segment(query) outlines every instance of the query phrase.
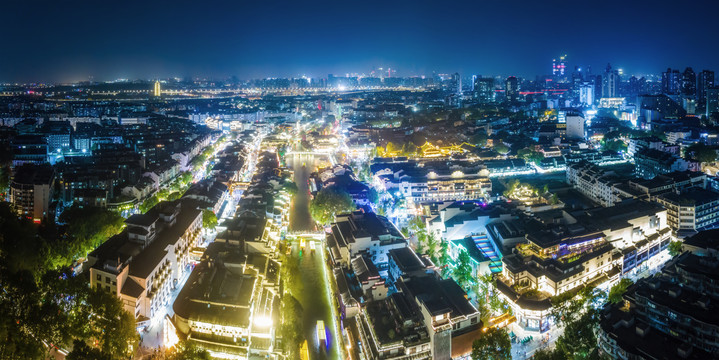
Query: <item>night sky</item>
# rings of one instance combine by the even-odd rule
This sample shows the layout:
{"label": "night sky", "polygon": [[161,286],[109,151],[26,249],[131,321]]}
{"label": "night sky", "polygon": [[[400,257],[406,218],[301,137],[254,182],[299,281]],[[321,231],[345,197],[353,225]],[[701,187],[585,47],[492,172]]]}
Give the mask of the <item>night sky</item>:
{"label": "night sky", "polygon": [[306,75],[326,78],[327,73],[368,72],[374,67],[393,67],[403,76],[459,71],[464,76],[472,74],[533,76],[549,73],[552,58],[568,53],[570,67],[591,65],[596,74],[609,62],[631,74],[658,73],[668,67],[719,70],[719,21],[719,0],[652,1],[637,0],[577,1],[494,1],[486,0],[464,1],[345,1],[210,0],[194,1],[86,1],[64,0],[50,1],[4,0],[0,6],[0,81],[78,81],[93,76],[95,80],[198,76],[223,78],[234,74],[241,79]]}

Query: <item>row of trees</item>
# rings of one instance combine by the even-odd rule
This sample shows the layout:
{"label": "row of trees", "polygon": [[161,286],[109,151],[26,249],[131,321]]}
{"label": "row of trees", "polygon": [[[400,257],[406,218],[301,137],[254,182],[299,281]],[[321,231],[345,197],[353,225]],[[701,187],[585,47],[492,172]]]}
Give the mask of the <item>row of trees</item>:
{"label": "row of trees", "polygon": [[74,276],[67,266],[86,248],[110,232],[114,224],[101,226],[100,231],[91,226],[100,222],[92,213],[101,210],[87,211],[73,209],[66,215],[67,227],[73,231],[64,233],[51,224],[43,224],[38,227],[29,220],[17,217],[9,204],[2,202],[0,206],[0,306],[0,358],[27,359],[40,359],[48,357],[49,345],[73,349],[68,358],[79,359],[89,346],[99,359],[118,359],[127,357],[136,347],[139,339],[135,329],[135,318],[123,309],[122,303],[113,295],[98,289],[88,288],[86,278]]}
{"label": "row of trees", "polygon": [[173,201],[182,197],[189,187],[193,179],[192,172],[186,171],[177,176],[177,178],[166,187],[158,191],[152,196],[146,199],[139,205],[138,209],[142,214],[148,211],[153,207],[162,201]]}
{"label": "row of trees", "polygon": [[407,228],[408,235],[415,237],[417,243],[416,252],[427,255],[432,261],[435,264],[441,268],[446,268],[450,261],[449,250],[447,242],[441,241],[432,233],[427,228],[424,220],[421,216],[417,216],[409,220]]}
{"label": "row of trees", "polygon": [[43,236],[54,240],[46,244],[50,247],[49,255],[46,260],[50,268],[60,268],[70,266],[75,259],[84,258],[88,253],[96,248],[109,238],[119,233],[124,225],[124,218],[115,212],[100,208],[76,205],[64,210],[59,219],[62,226],[56,226],[53,222],[48,222],[43,225]]}
{"label": "row of trees", "polygon": [[304,323],[303,318],[304,310],[299,300],[304,288],[300,274],[299,261],[297,257],[283,255],[281,271],[282,287],[284,290],[281,301],[281,324],[279,327],[279,332],[285,344],[285,349],[290,358],[296,359],[300,358],[299,353],[299,347],[305,339],[303,331]]}

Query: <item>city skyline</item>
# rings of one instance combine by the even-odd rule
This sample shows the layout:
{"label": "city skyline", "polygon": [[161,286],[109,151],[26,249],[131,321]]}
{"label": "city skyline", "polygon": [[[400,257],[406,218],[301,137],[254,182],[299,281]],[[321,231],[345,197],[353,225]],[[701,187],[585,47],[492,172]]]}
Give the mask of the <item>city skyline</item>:
{"label": "city skyline", "polygon": [[[710,18],[719,8],[719,4],[703,0],[686,7],[675,1],[624,3],[613,1],[604,2],[602,8],[562,1],[538,4],[518,1],[507,4],[478,4],[455,1],[438,6],[424,3],[395,2],[388,4],[372,2],[355,5],[331,2],[250,4],[206,3],[201,6],[188,2],[173,3],[173,7],[136,2],[82,6],[77,1],[32,3],[12,2],[0,17],[8,51],[0,60],[0,82],[73,82],[91,79],[101,81],[117,79],[192,77],[221,79],[236,76],[241,79],[301,76],[326,77],[328,73],[342,74],[384,67],[399,68],[398,76],[428,75],[432,72],[532,77],[550,73],[552,58],[568,54],[568,72],[576,66],[590,66],[598,74],[608,62],[630,74],[657,74],[668,67],[677,68],[692,67],[696,70],[716,68],[718,51],[706,45],[706,36],[719,30]],[[63,34],[59,41],[50,34]]]}

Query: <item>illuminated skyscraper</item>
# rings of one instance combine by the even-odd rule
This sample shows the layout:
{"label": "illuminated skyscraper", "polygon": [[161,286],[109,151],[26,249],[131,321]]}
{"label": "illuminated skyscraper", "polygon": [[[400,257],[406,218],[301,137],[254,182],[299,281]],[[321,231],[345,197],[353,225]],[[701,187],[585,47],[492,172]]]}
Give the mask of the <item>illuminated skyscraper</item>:
{"label": "illuminated skyscraper", "polygon": [[552,75],[555,76],[563,77],[565,75],[566,63],[566,56],[568,55],[564,55],[559,58],[558,62],[557,59],[553,59],[552,70]]}
{"label": "illuminated skyscraper", "polygon": [[662,73],[662,93],[670,95],[675,95],[679,93],[680,87],[680,75],[679,70],[675,69],[668,68],[667,71]]}
{"label": "illuminated skyscraper", "polygon": [[715,113],[719,112],[719,88],[710,88],[706,90],[706,116],[709,117]]}
{"label": "illuminated skyscraper", "polygon": [[459,74],[460,73],[454,73],[451,77],[451,90],[456,94],[461,95],[462,93],[462,87],[461,78]]}
{"label": "illuminated skyscraper", "polygon": [[595,96],[595,88],[593,84],[589,82],[586,82],[579,86],[579,96],[581,104],[587,106],[594,104]]}
{"label": "illuminated skyscraper", "polygon": [[479,103],[490,103],[494,101],[494,78],[486,78],[478,77],[475,81],[474,91],[474,95]]}
{"label": "illuminated skyscraper", "polygon": [[154,96],[156,97],[160,97],[161,95],[161,86],[159,80],[156,80],[154,84]]}
{"label": "illuminated skyscraper", "polygon": [[699,73],[697,77],[696,96],[697,102],[701,105],[706,104],[707,90],[714,87],[715,79],[715,75],[713,71],[708,70],[704,70]]}
{"label": "illuminated skyscraper", "polygon": [[696,94],[696,75],[692,68],[688,66],[682,74],[681,79],[681,94],[689,98],[694,98]]}
{"label": "illuminated skyscraper", "polygon": [[618,96],[618,89],[620,78],[617,70],[612,69],[611,65],[609,63],[602,77],[602,91],[601,96],[604,98],[612,98]]}
{"label": "illuminated skyscraper", "polygon": [[518,101],[519,97],[519,89],[518,80],[515,76],[511,76],[506,79],[505,84],[505,92],[506,98],[508,102],[514,102]]}

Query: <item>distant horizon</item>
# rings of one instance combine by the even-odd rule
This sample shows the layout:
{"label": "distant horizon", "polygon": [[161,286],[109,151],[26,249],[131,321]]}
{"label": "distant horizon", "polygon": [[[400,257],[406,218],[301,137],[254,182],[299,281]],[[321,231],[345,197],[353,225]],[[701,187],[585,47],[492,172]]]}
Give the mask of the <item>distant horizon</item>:
{"label": "distant horizon", "polygon": [[[363,72],[359,71],[345,72],[340,73],[328,71],[318,76],[305,74],[285,75],[270,75],[247,77],[241,77],[233,74],[212,76],[196,75],[189,75],[181,76],[173,75],[145,77],[110,77],[98,79],[93,76],[83,79],[63,81],[57,80],[21,81],[9,81],[0,79],[0,85],[24,86],[35,85],[71,85],[86,82],[103,83],[144,81],[167,80],[176,80],[183,81],[189,78],[193,81],[228,81],[235,77],[240,82],[244,82],[268,79],[299,79],[305,77],[313,79],[328,79],[329,75],[337,77],[387,77],[389,76],[372,76],[370,71]],[[458,73],[464,79],[474,76],[489,77],[500,77],[504,78],[515,76],[521,79],[531,81],[543,76],[551,76],[550,72],[525,76],[515,73],[482,73],[476,72],[464,73],[457,71],[437,71],[426,73],[418,73],[404,74],[399,68],[397,73],[393,73],[392,78],[431,77],[435,75],[447,75]],[[623,78],[649,76],[661,76],[662,72],[666,71],[667,67],[659,69],[655,72],[632,72],[611,63],[613,69],[621,69],[625,72]],[[688,65],[679,67],[671,66],[671,68],[682,72],[687,68],[692,68],[695,73],[707,70],[719,72],[719,64],[716,68],[701,68]],[[606,64],[600,68],[591,67],[591,75],[598,75],[603,74]],[[567,70],[567,76],[571,77],[574,68]],[[582,67],[584,73],[588,68]]]}
{"label": "distant horizon", "polygon": [[711,0],[680,2],[676,0],[638,1],[605,0],[599,4],[567,0],[486,2],[451,0],[442,2],[409,0],[348,2],[317,0],[304,2],[273,0],[260,2],[207,0],[203,2],[180,0],[169,3],[134,0],[90,3],[80,0],[51,1],[47,0],[25,1],[9,0],[0,14],[0,29],[3,33],[3,54],[0,58],[0,81],[10,83],[69,83],[88,80],[107,81],[119,78],[144,79],[179,77],[226,78],[234,75],[243,79],[297,76],[325,77],[327,73],[367,72],[376,67],[399,68],[398,76],[429,74],[433,71],[466,74],[499,74],[530,78],[550,72],[552,59],[568,54],[568,69],[591,66],[597,74],[609,63],[631,74],[656,74],[667,68],[719,69],[719,50],[710,40],[719,33],[719,22],[715,21],[719,2]]}

